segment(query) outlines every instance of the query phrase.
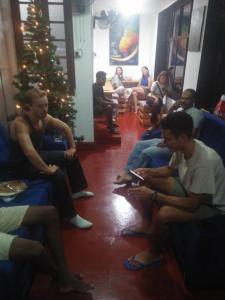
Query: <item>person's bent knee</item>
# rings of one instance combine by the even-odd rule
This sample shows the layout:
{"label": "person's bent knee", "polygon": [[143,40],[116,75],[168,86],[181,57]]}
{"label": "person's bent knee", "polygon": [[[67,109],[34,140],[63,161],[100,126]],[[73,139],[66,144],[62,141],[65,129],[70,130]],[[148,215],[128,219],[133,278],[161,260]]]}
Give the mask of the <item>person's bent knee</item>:
{"label": "person's bent knee", "polygon": [[59,168],[54,174],[50,176],[50,179],[55,182],[60,184],[60,182],[65,181],[66,181],[66,174]]}
{"label": "person's bent knee", "polygon": [[36,262],[40,261],[42,257],[46,256],[46,251],[44,247],[40,242],[36,241],[33,241],[29,243],[29,245],[28,249],[24,249],[24,254],[23,252],[24,259],[30,260]]}
{"label": "person's bent knee", "polygon": [[47,206],[45,207],[46,223],[51,223],[55,222],[55,223],[59,221],[58,213],[55,207],[53,206]]}

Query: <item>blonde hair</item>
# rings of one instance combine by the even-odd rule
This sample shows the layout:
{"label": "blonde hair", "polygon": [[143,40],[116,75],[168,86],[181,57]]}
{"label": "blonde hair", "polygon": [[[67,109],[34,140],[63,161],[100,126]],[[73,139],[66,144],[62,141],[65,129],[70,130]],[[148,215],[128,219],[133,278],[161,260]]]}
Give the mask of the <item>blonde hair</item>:
{"label": "blonde hair", "polygon": [[47,93],[45,91],[38,88],[32,88],[25,92],[23,99],[20,104],[21,104],[22,108],[26,110],[28,110],[28,108],[27,106],[32,104],[33,100],[47,96]]}

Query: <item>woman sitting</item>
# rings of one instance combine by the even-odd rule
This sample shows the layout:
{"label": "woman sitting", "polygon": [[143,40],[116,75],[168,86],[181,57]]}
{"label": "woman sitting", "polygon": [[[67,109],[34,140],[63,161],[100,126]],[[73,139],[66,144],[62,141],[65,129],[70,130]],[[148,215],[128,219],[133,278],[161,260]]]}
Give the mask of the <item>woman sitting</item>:
{"label": "woman sitting", "polygon": [[142,76],[137,87],[134,87],[132,90],[131,98],[133,102],[135,111],[135,113],[137,113],[138,103],[138,99],[141,99],[146,98],[147,95],[150,91],[152,82],[151,78],[149,74],[149,69],[145,66],[143,66],[141,70],[142,70]]}
{"label": "woman sitting", "polygon": [[123,75],[123,71],[122,67],[117,67],[114,76],[113,76],[111,81],[113,89],[114,89],[115,93],[117,93],[119,96],[124,94],[125,87],[124,89],[123,82],[124,78]]}
{"label": "woman sitting", "polygon": [[[162,107],[163,103],[163,100],[164,96],[170,96],[172,91],[169,82],[169,76],[167,71],[163,71],[158,75],[157,80],[158,81],[153,82],[152,86],[151,87],[151,96],[155,99],[154,104],[155,106]],[[151,104],[153,103],[148,103],[149,106],[153,105]]]}

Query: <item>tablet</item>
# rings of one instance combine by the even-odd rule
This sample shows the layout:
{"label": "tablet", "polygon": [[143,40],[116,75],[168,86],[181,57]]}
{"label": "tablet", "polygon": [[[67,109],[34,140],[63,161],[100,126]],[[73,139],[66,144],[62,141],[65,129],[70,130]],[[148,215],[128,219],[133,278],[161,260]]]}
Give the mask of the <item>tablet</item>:
{"label": "tablet", "polygon": [[142,181],[144,181],[144,178],[132,170],[129,170],[129,171],[133,176]]}

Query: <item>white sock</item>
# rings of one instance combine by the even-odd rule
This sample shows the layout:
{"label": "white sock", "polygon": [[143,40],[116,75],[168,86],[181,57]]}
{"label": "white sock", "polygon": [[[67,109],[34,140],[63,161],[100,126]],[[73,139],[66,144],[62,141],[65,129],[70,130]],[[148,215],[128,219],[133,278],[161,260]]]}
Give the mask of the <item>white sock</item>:
{"label": "white sock", "polygon": [[94,224],[89,221],[83,218],[77,214],[77,215],[70,219],[70,223],[71,223],[76,227],[81,229],[85,229],[89,228],[93,226],[93,225]]}
{"label": "white sock", "polygon": [[94,195],[94,193],[90,191],[79,191],[81,192],[72,193],[72,197],[73,199],[84,198],[93,197]]}

